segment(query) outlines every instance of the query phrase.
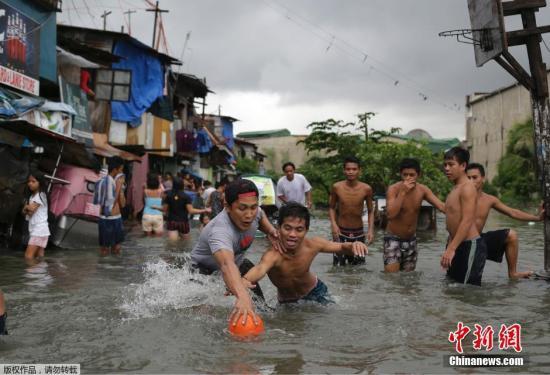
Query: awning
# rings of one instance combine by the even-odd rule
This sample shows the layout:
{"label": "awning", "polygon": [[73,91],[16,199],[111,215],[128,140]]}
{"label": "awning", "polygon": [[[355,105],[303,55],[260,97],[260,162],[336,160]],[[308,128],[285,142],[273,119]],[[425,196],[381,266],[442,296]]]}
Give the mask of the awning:
{"label": "awning", "polygon": [[118,156],[125,160],[132,161],[141,162],[141,158],[138,156],[126,151],[117,148],[109,144],[107,134],[97,133],[93,132],[93,143],[94,145],[93,152],[98,155],[105,157],[109,157]]}
{"label": "awning", "polygon": [[13,121],[0,121],[0,128],[2,128],[21,135],[27,138],[36,146],[40,146],[44,148],[44,153],[55,160],[62,149],[61,159],[64,163],[98,170],[100,167],[99,161],[95,158],[90,149],[87,149],[83,143],[78,142],[72,138],[56,133],[21,120]]}

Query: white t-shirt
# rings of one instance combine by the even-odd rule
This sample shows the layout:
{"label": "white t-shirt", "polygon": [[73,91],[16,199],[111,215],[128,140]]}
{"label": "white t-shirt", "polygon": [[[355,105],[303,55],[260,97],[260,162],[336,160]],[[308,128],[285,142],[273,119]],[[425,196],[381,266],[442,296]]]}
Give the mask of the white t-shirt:
{"label": "white t-shirt", "polygon": [[284,196],[287,201],[294,201],[299,203],[305,206],[305,193],[311,190],[311,186],[305,177],[301,174],[295,173],[292,181],[289,181],[286,176],[281,177],[278,181],[277,186],[277,196]]}
{"label": "white t-shirt", "polygon": [[215,191],[216,189],[214,187],[210,187],[204,190],[202,197],[205,203],[206,203],[211,193]]}
{"label": "white t-shirt", "polygon": [[29,203],[36,203],[39,205],[37,209],[32,216],[27,216],[27,220],[29,221],[29,232],[30,236],[36,237],[40,237],[49,236],[50,232],[48,226],[48,211],[47,198],[46,194],[42,192],[43,193],[37,193],[32,196]]}
{"label": "white t-shirt", "polygon": [[229,215],[225,209],[211,220],[203,229],[197,242],[191,253],[191,259],[193,263],[209,269],[213,271],[220,269],[213,255],[216,252],[223,249],[233,251],[236,265],[240,266],[244,260],[246,251],[249,249],[255,237],[255,234],[264,211],[259,208],[255,218],[250,228],[244,231],[235,226],[231,220]]}

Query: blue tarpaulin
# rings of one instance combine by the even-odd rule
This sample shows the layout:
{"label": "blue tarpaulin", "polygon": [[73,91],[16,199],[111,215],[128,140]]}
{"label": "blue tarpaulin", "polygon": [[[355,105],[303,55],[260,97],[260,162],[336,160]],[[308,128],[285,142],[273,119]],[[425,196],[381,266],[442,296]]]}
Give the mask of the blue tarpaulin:
{"label": "blue tarpaulin", "polygon": [[128,69],[132,71],[131,94],[129,102],[118,102],[114,101],[111,103],[112,113],[112,119],[121,122],[128,122],[133,127],[139,126],[141,117],[144,112],[150,108],[157,98],[162,97],[164,84],[164,71],[163,66],[158,58],[147,53],[138,47],[126,42],[120,41],[115,44],[113,52],[114,55],[126,57],[119,62],[112,64],[113,69]]}
{"label": "blue tarpaulin", "polygon": [[202,153],[208,153],[212,149],[213,145],[207,132],[205,129],[201,129],[197,131],[197,152]]}
{"label": "blue tarpaulin", "polygon": [[4,88],[0,88],[0,118],[16,118],[33,109],[37,109],[45,103],[45,99],[37,97],[33,97],[18,93],[13,92]]}
{"label": "blue tarpaulin", "polygon": [[223,125],[222,130],[222,136],[224,137],[226,146],[233,151],[234,145],[233,124],[230,120],[226,118],[222,118],[221,120]]}

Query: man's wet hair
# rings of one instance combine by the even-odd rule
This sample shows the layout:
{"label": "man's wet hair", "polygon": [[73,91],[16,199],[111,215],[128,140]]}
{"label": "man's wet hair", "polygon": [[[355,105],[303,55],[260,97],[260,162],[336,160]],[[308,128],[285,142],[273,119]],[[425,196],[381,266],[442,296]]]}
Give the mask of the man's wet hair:
{"label": "man's wet hair", "polygon": [[477,163],[471,163],[467,165],[466,171],[471,170],[478,169],[482,177],[485,177],[485,170],[483,166],[481,164]]}
{"label": "man's wet hair", "polygon": [[210,181],[206,180],[203,182],[203,186],[206,188],[210,187],[211,185],[212,187],[212,183]]}
{"label": "man's wet hair", "polygon": [[252,194],[259,198],[259,193],[257,188],[255,184],[251,181],[246,179],[238,179],[231,182],[226,186],[225,191],[225,199],[228,205],[231,205],[238,200],[240,195],[250,193],[254,193]]}
{"label": "man's wet hair", "polygon": [[309,230],[310,220],[310,214],[308,209],[304,206],[297,202],[291,201],[282,206],[279,210],[278,222],[278,226],[281,227],[284,222],[285,218],[296,218],[303,219],[305,222],[306,229]]}
{"label": "man's wet hair", "polygon": [[358,167],[361,167],[361,163],[359,159],[357,157],[353,156],[349,156],[344,159],[343,166],[345,167],[347,163],[354,163],[358,165]]}
{"label": "man's wet hair", "polygon": [[292,170],[296,170],[296,168],[294,164],[295,163],[289,162],[287,162],[283,164],[282,169],[284,173],[286,167],[290,166],[294,169]]}
{"label": "man's wet hair", "polygon": [[444,155],[444,160],[448,160],[455,159],[459,164],[466,163],[466,165],[468,165],[470,157],[470,156],[469,152],[465,149],[457,146],[446,151]]}
{"label": "man's wet hair", "polygon": [[421,169],[420,164],[418,160],[413,158],[403,158],[400,164],[399,171],[401,172],[405,169],[414,169],[419,175],[421,171]]}
{"label": "man's wet hair", "polygon": [[115,169],[123,165],[124,163],[123,159],[122,158],[118,156],[114,156],[114,157],[109,158],[107,162],[108,167],[108,171],[109,173]]}

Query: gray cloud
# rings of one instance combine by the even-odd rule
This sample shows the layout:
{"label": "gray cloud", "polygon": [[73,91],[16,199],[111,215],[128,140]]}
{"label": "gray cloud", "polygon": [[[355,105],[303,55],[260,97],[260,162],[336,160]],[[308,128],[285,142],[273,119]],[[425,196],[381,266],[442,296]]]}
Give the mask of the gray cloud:
{"label": "gray cloud", "polygon": [[[475,67],[472,47],[437,35],[439,31],[470,27],[466,0],[223,0],[162,0],[160,6],[171,11],[163,16],[171,54],[176,57],[180,56],[187,31],[193,34],[183,57],[185,71],[206,78],[211,88],[222,96],[238,92],[276,93],[280,96],[279,109],[290,112],[299,108],[355,108],[379,113],[373,124],[377,127],[399,126],[405,129],[422,127],[438,136],[462,136],[464,132],[464,96],[472,92],[491,91],[511,83],[513,79],[492,61],[482,68]],[[134,36],[147,43],[151,40],[153,14],[144,11],[145,3],[137,0],[123,0],[111,3],[113,14],[109,19],[110,28],[118,31],[123,23],[122,11],[132,7],[139,11],[131,17]],[[75,10],[70,10],[73,2],[64,2],[65,9],[59,18],[67,23],[69,14],[75,24],[93,25],[84,8],[84,0],[74,0],[81,19]],[[88,2],[97,24],[106,2]],[[241,130],[255,129],[261,120],[239,122]],[[550,23],[549,10],[543,9],[537,17],[541,25]],[[306,126],[289,117],[285,124],[292,130],[302,129]],[[514,48],[513,53],[525,63],[525,50]],[[517,19],[507,20],[508,29],[521,27]],[[317,119],[314,113],[306,113],[299,117]],[[236,117],[248,117],[240,113],[229,113]],[[362,53],[369,55],[364,62]]]}

